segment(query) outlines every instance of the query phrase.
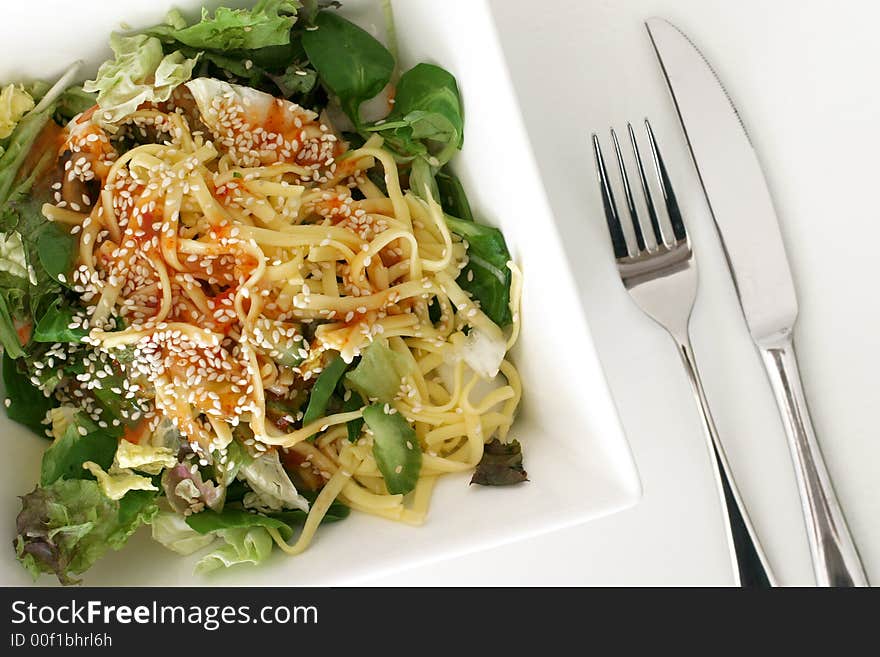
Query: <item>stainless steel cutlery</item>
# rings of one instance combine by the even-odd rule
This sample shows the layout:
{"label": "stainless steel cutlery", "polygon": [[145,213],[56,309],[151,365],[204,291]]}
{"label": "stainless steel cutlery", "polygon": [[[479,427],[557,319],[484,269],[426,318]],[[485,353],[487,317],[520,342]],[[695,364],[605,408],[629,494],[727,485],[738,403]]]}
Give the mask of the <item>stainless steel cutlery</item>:
{"label": "stainless steel cutlery", "polygon": [[[685,225],[650,124],[645,120],[645,127],[655,178],[648,179],[636,136],[631,124],[626,127],[633,158],[629,168],[615,130],[610,132],[626,211],[621,210],[616,201],[598,136],[592,136],[601,193],[613,249],[622,283],[640,308],[669,332],[676,345],[701,414],[721,503],[725,507],[726,533],[736,567],[734,575],[741,585],[774,585],[775,581],[741,499],[717,432],[701,381],[690,340],[688,326],[697,291],[697,267]],[[632,228],[634,249],[628,245],[623,222]],[[639,192],[631,184],[628,170],[636,170]],[[663,204],[655,204],[651,186],[658,190]]]}
{"label": "stainless steel cutlery", "polygon": [[[817,584],[824,586],[866,586],[868,581],[827,472],[811,421],[793,347],[793,329],[799,312],[795,289],[772,200],[753,145],[728,94],[705,59],[681,31],[663,19],[649,19],[646,25],[670,90],[724,248],[749,331],[763,359],[785,427],[801,497]],[[686,236],[675,235],[677,241],[651,255],[625,255],[634,261],[621,265],[620,241],[612,229],[612,238],[621,273],[629,290],[645,310],[659,321],[673,321],[674,330],[683,336],[682,299],[693,292],[696,276],[687,273],[692,261]],[[608,214],[608,197],[603,183],[603,199]],[[671,281],[684,280],[672,292]]]}

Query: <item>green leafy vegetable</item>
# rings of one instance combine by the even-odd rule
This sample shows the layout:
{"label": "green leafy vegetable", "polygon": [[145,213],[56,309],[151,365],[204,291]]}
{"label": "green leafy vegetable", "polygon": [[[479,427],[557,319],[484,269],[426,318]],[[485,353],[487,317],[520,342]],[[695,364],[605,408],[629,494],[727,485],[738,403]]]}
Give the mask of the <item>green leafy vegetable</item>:
{"label": "green leafy vegetable", "polygon": [[[349,398],[343,403],[343,412],[352,412],[362,408],[365,404],[364,400],[357,391],[351,390]],[[347,428],[348,440],[353,443],[359,439],[364,422],[363,418],[357,418],[347,423]]]}
{"label": "green leafy vegetable", "polygon": [[382,132],[389,147],[405,156],[425,155],[429,163],[436,167],[445,164],[463,144],[463,111],[456,80],[447,70],[432,64],[420,63],[402,75],[397,86],[394,109],[384,121],[371,125],[368,130]]}
{"label": "green leafy vegetable", "polygon": [[299,508],[303,510],[308,510],[308,501],[300,495],[282,465],[277,450],[261,454],[247,463],[243,464],[239,471],[239,478],[246,480],[252,491],[244,496],[243,501],[244,506],[262,511],[276,511],[287,508]]}
{"label": "green leafy vegetable", "polygon": [[74,86],[69,88],[59,97],[54,114],[55,118],[59,123],[64,124],[68,122],[78,115],[86,111],[97,104],[97,94],[87,92],[80,86]]}
{"label": "green leafy vegetable", "polygon": [[61,275],[68,281],[77,253],[77,240],[57,224],[47,222],[37,236],[36,248],[40,262],[47,274],[53,279],[58,279]]}
{"label": "green leafy vegetable", "polygon": [[356,126],[361,126],[359,107],[364,101],[376,96],[389,82],[395,65],[393,56],[383,45],[366,31],[335,13],[320,11],[313,22],[316,28],[303,32],[302,43],[312,65],[317,72],[320,80],[338,98],[343,109]]}
{"label": "green leafy vegetable", "polygon": [[201,549],[212,543],[217,538],[211,534],[200,534],[190,527],[183,516],[174,512],[160,511],[151,523],[152,538],[165,547],[182,555],[188,555]]}
{"label": "green leafy vegetable", "polygon": [[19,121],[25,114],[33,109],[35,105],[33,97],[21,85],[9,84],[0,91],[0,140],[4,140],[11,135]]}
{"label": "green leafy vegetable", "polygon": [[270,554],[274,543],[268,531],[263,526],[254,526],[229,529],[219,532],[226,544],[203,557],[196,563],[195,572],[203,574],[221,568],[245,563],[258,564],[265,560]]}
{"label": "green leafy vegetable", "polygon": [[80,479],[59,479],[49,486],[36,488],[33,492],[22,497],[22,509],[17,518],[16,556],[36,579],[40,573],[55,573],[62,584],[72,584],[77,582],[74,576],[87,570],[109,549],[119,550],[138,527],[150,521],[158,511],[153,494],[135,491],[119,501],[112,501],[103,495],[95,481]]}
{"label": "green leafy vegetable", "polygon": [[159,38],[165,45],[166,53],[177,49],[189,58],[200,57],[198,77],[215,77],[277,95],[279,91],[286,98],[294,98],[301,104],[308,105],[317,80],[316,72],[307,66],[306,56],[299,38],[301,30],[296,18],[299,2],[277,0],[258,3],[252,10],[219,8],[211,18],[205,10],[200,22],[190,26],[179,12],[172,11],[164,24],[146,30],[145,34]]}
{"label": "green leafy vegetable", "polygon": [[198,58],[187,59],[180,51],[165,55],[159,39],[143,34],[124,36],[115,33],[110,36],[110,45],[115,57],[100,66],[95,80],[87,81],[82,88],[87,92],[97,92],[97,100],[101,110],[97,116],[101,122],[114,123],[136,110],[144,102],[157,103],[167,101],[175,87],[190,79]]}
{"label": "green leafy vegetable", "polygon": [[514,440],[509,443],[502,443],[497,438],[485,445],[483,456],[476,468],[470,483],[489,486],[503,486],[515,484],[528,480],[528,476],[523,467],[523,458],[521,446],[518,441]]}
{"label": "green leafy vegetable", "polygon": [[348,366],[339,354],[324,369],[318,377],[310,393],[309,402],[302,421],[304,426],[325,415],[328,403],[338,383]]}
{"label": "green leafy vegetable", "polygon": [[2,371],[5,394],[8,401],[6,409],[9,418],[28,427],[38,435],[45,437],[45,426],[43,422],[47,413],[54,404],[54,401],[44,396],[42,392],[35,388],[27,375],[20,370],[17,363],[8,353],[3,353]]}
{"label": "green leafy vegetable", "polygon": [[208,510],[188,516],[185,521],[191,528],[201,534],[217,531],[238,528],[247,528],[259,526],[275,528],[287,540],[293,536],[293,529],[275,514],[271,517],[238,509],[226,508],[220,512]]}
{"label": "green leafy vegetable", "polygon": [[382,401],[390,401],[399,391],[403,375],[407,369],[406,361],[388,346],[387,340],[377,339],[372,342],[362,353],[360,362],[355,369],[346,374],[345,381],[348,387],[356,391],[364,398]]}
{"label": "green leafy vegetable", "polygon": [[60,479],[80,479],[93,478],[89,471],[83,468],[84,462],[93,462],[106,470],[112,464],[117,445],[117,437],[107,431],[99,429],[80,414],[77,422],[70,424],[61,439],[56,440],[45,452],[42,459],[40,485],[45,487]]}
{"label": "green leafy vegetable", "polygon": [[438,201],[445,212],[455,217],[468,221],[473,221],[473,216],[467,196],[459,179],[448,168],[444,168],[436,174],[435,178],[439,193]]}
{"label": "green leafy vegetable", "polygon": [[[0,291],[0,341],[4,348],[4,357],[11,359],[17,359],[24,355],[25,353],[21,346],[18,334],[16,330],[13,311],[10,307],[10,302],[6,300],[9,295],[9,289],[7,288]],[[16,293],[20,292],[20,288],[15,288]],[[21,295],[17,294],[18,299],[21,299]]]}
{"label": "green leafy vegetable", "polygon": [[62,342],[78,342],[88,334],[88,330],[80,327],[70,329],[75,313],[71,306],[61,306],[60,300],[56,300],[47,310],[35,327],[32,339],[36,342],[45,342],[49,343]]}
{"label": "green leafy vegetable", "polygon": [[[268,517],[279,520],[289,526],[300,526],[304,524],[308,516],[307,512],[298,509],[273,513]],[[349,507],[335,500],[330,506],[328,510],[322,518],[322,523],[330,523],[339,521],[348,517],[350,513]]]}
{"label": "green leafy vegetable", "polygon": [[290,31],[296,21],[296,12],[302,5],[295,0],[261,0],[251,9],[232,9],[218,6],[212,18],[207,9],[203,8],[200,22],[187,27],[186,21],[179,12],[173,12],[169,15],[167,24],[157,26],[146,31],[150,36],[176,41],[199,50],[218,50],[222,51],[249,50],[275,45],[284,45],[290,42]]}
{"label": "green leafy vegetable", "polygon": [[502,233],[496,228],[462,220],[446,215],[445,219],[449,228],[468,242],[468,255],[469,261],[457,280],[458,284],[480,302],[481,310],[501,328],[510,324],[512,320],[509,304],[510,298],[511,272],[507,265],[511,258]]}
{"label": "green leafy vegetable", "polygon": [[374,404],[364,409],[364,419],[373,435],[373,455],[390,494],[406,494],[413,490],[418,480],[422,461],[422,452],[414,430],[398,412],[386,413],[385,408],[382,404]]}

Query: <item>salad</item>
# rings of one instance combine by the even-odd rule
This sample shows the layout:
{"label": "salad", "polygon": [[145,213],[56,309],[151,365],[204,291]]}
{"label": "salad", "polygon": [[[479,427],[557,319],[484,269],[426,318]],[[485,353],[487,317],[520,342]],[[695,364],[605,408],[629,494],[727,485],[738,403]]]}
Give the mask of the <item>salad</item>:
{"label": "salad", "polygon": [[160,26],[109,37],[113,55],[83,84],[76,65],[54,84],[9,83],[0,90],[0,337],[7,416],[47,440],[35,489],[22,495],[13,550],[26,570],[72,584],[109,549],[120,549],[138,528],[149,525],[153,540],[182,555],[198,553],[197,572],[263,561],[274,551],[295,556],[311,545],[321,524],[343,520],[353,510],[415,525],[425,521],[433,486],[444,473],[469,472],[475,485],[507,485],[526,481],[520,445],[509,436],[522,393],[519,375],[507,355],[518,336],[521,277],[500,231],[475,221],[465,191],[448,164],[464,143],[463,106],[454,75],[426,62],[400,71],[393,42],[386,46],[341,15],[339,3],[262,0],[249,9],[219,8],[193,20],[174,10]]}

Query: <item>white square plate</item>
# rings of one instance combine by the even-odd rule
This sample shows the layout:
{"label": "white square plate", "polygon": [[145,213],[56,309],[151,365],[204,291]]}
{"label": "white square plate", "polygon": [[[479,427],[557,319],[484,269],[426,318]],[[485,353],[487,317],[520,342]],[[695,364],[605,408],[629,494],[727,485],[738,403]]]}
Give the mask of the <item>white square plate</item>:
{"label": "white square plate", "polygon": [[[354,513],[343,523],[322,528],[307,553],[292,559],[276,553],[270,563],[259,568],[239,567],[203,578],[191,575],[195,557],[181,558],[149,540],[149,531],[140,531],[121,552],[107,554],[83,579],[89,585],[174,585],[347,584],[388,571],[457,555],[563,527],[629,507],[638,500],[642,489],[594,348],[521,119],[487,5],[481,0],[407,0],[394,5],[403,68],[422,60],[438,63],[455,73],[465,102],[467,142],[454,163],[479,219],[500,226],[525,277],[522,311],[523,333],[513,355],[523,377],[525,393],[521,414],[512,432],[523,444],[530,483],[507,489],[468,487],[466,476],[448,477],[438,485],[426,525],[414,528]],[[108,35],[121,24],[145,26],[159,22],[168,6],[147,0],[80,0],[76,3],[56,0],[12,5],[0,27],[4,53],[0,67],[0,81],[56,76],[76,58],[85,58],[89,75],[108,54]],[[0,561],[0,583],[27,585],[29,576],[16,562],[11,546],[20,495],[29,492],[38,478],[40,455],[46,443],[4,417],[0,419],[6,449],[0,486]],[[376,34],[382,32],[377,0],[346,0],[342,13]],[[197,10],[202,2],[187,0],[174,3],[183,10]]]}

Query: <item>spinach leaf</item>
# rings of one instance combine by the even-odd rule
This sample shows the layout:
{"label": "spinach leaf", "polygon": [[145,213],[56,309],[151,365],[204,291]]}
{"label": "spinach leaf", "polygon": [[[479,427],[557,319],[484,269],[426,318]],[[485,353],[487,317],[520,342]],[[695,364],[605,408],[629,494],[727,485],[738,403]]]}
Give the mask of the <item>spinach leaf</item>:
{"label": "spinach leaf", "polygon": [[459,179],[446,166],[435,175],[439,194],[438,201],[445,212],[455,217],[468,221],[473,221],[473,215],[466,195]]}
{"label": "spinach leaf", "polygon": [[308,405],[303,417],[303,427],[321,417],[325,414],[329,400],[342,376],[348,367],[348,366],[339,354],[324,369],[318,377],[311,391]]}
{"label": "spinach leaf", "polygon": [[418,480],[422,461],[422,454],[419,442],[414,430],[399,413],[386,413],[383,404],[374,404],[364,409],[364,419],[373,434],[373,455],[390,494],[406,494],[413,490]]}
{"label": "spinach leaf", "polygon": [[46,222],[37,235],[36,246],[39,260],[47,274],[53,279],[58,279],[59,275],[63,275],[67,281],[68,277],[73,268],[77,250],[77,240],[65,230],[54,223]]}
{"label": "spinach leaf", "polygon": [[[108,431],[98,429],[94,424],[82,417],[78,417],[76,422],[70,424],[61,438],[55,441],[45,452],[42,459],[40,485],[45,487],[62,478],[69,479],[93,479],[93,475],[82,467],[83,462],[93,461],[106,470],[112,464],[118,444],[118,438]],[[82,436],[81,430],[87,432]]]}
{"label": "spinach leaf", "polygon": [[[298,509],[271,513],[269,517],[280,521],[290,526],[299,526],[304,524],[308,516],[308,513]],[[348,517],[350,513],[349,507],[335,500],[330,506],[328,510],[322,518],[322,523],[330,523],[339,521]]]}
{"label": "spinach leaf", "polygon": [[483,455],[477,466],[470,483],[474,484],[492,486],[502,486],[515,484],[528,480],[528,476],[523,467],[523,459],[521,446],[519,442],[514,440],[509,443],[501,443],[498,439],[494,439],[485,445]]}
{"label": "spinach leaf", "polygon": [[432,166],[440,166],[446,163],[463,144],[464,132],[463,109],[455,77],[441,67],[426,63],[420,63],[402,75],[397,86],[393,112],[383,121],[371,125],[368,130],[382,133],[389,147],[405,156],[425,155]]}
{"label": "spinach leaf", "polygon": [[61,301],[56,299],[43,315],[35,327],[32,339],[36,342],[46,342],[50,343],[63,342],[79,342],[89,332],[86,328],[70,328],[75,314],[73,308],[69,306],[61,307]]}
{"label": "spinach leaf", "polygon": [[343,110],[358,127],[362,125],[359,109],[362,102],[376,96],[389,82],[394,69],[394,58],[385,46],[363,29],[334,13],[322,11],[316,15],[314,22],[315,29],[306,30],[302,36],[302,43],[310,62],[316,71],[323,85],[333,94],[338,97]]}
{"label": "spinach leaf", "polygon": [[457,279],[458,284],[480,302],[481,309],[494,322],[502,328],[510,324],[512,320],[509,305],[510,296],[511,272],[507,265],[511,258],[502,233],[496,228],[466,221],[445,215],[446,222],[451,231],[457,234],[469,243],[467,251],[469,261]]}
{"label": "spinach leaf", "polygon": [[204,534],[215,531],[237,528],[246,528],[259,526],[277,529],[282,536],[287,540],[292,537],[293,531],[291,527],[281,520],[271,517],[238,509],[226,508],[220,512],[208,510],[188,516],[185,521],[191,528],[200,533]]}
{"label": "spinach leaf", "polygon": [[[365,404],[363,399],[360,394],[356,391],[351,390],[349,398],[343,403],[343,412],[351,412],[362,408]],[[348,440],[353,443],[358,441],[364,422],[363,418],[358,418],[347,422],[347,428]]]}
{"label": "spinach leaf", "polygon": [[39,436],[46,437],[43,422],[48,411],[57,404],[53,399],[45,397],[43,393],[32,385],[28,375],[19,368],[19,361],[14,360],[8,353],[3,353],[2,375],[7,403],[6,410],[8,417],[12,420],[26,426]]}

